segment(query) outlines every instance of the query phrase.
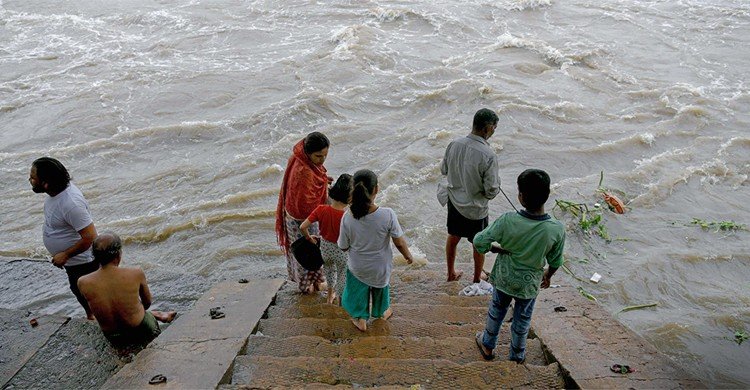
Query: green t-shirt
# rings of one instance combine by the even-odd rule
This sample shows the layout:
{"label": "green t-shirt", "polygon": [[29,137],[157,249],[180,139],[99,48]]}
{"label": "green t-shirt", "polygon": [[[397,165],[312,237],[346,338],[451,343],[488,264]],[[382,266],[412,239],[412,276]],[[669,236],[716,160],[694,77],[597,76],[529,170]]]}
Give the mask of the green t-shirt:
{"label": "green t-shirt", "polygon": [[486,253],[490,251],[492,242],[497,242],[510,254],[499,254],[491,271],[490,280],[494,287],[511,296],[523,299],[535,298],[538,294],[544,270],[545,262],[552,267],[559,268],[563,263],[563,252],[565,237],[565,230],[563,224],[546,214],[542,216],[534,216],[522,210],[518,212],[509,212],[502,215],[489,226],[475,236],[473,242],[477,252]]}

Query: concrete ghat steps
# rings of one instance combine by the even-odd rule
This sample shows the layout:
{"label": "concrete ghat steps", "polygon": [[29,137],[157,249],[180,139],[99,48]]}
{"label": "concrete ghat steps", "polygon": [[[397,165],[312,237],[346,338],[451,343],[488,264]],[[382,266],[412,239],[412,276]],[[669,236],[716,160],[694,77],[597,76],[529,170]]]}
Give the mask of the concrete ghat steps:
{"label": "concrete ghat steps", "polygon": [[[445,305],[423,304],[391,304],[395,318],[416,320],[433,323],[463,324],[470,323],[485,323],[487,314],[487,308],[481,307],[454,307]],[[268,309],[268,317],[275,318],[335,318],[346,319],[351,318],[342,307],[328,304],[311,304],[309,305],[299,305],[282,307],[277,305]]]}
{"label": "concrete ghat steps", "polygon": [[263,356],[239,356],[235,361],[232,383],[250,388],[280,388],[302,386],[311,383],[334,385],[371,386],[393,385],[398,386],[421,385],[425,388],[434,389],[522,387],[545,388],[563,388],[564,384],[557,363],[546,366],[520,365],[509,361],[475,362],[460,364],[446,360],[367,358],[340,358],[322,359],[315,357],[293,357],[287,358]]}
{"label": "concrete ghat steps", "polygon": [[415,337],[425,337],[442,338],[454,336],[463,337],[472,337],[475,333],[484,329],[484,323],[477,323],[457,325],[438,323],[429,323],[398,318],[394,317],[386,321],[379,319],[371,321],[366,332],[361,332],[354,327],[350,320],[346,319],[290,318],[268,318],[260,321],[258,331],[265,335],[279,338],[301,335],[319,336],[328,339],[347,339],[376,336]]}
{"label": "concrete ghat steps", "polygon": [[[347,340],[328,340],[322,337],[310,336],[298,336],[283,338],[260,336],[250,336],[246,350],[246,354],[252,356],[343,358],[357,358],[428,359],[440,359],[447,360],[460,364],[483,361],[473,338],[461,337],[450,337],[442,339],[437,339],[430,337],[400,337],[380,336],[366,337]],[[540,365],[546,365],[541,344],[538,339],[527,339],[527,364]],[[508,337],[496,347],[500,358],[504,360],[509,350]]]}
{"label": "concrete ghat steps", "polygon": [[[427,304],[442,305],[454,307],[480,307],[486,310],[491,299],[490,295],[468,297],[464,296],[452,295],[442,292],[427,293],[421,292],[394,294],[391,295],[391,302],[393,305],[402,304]],[[326,299],[322,294],[306,295],[298,293],[295,289],[285,287],[277,296],[275,301],[277,306],[302,305],[314,305],[324,303]]]}

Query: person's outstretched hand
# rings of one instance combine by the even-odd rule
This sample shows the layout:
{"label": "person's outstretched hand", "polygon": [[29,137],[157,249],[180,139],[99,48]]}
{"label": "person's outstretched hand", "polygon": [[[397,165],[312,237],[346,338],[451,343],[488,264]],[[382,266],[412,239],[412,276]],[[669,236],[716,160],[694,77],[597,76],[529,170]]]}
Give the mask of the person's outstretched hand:
{"label": "person's outstretched hand", "polygon": [[551,283],[551,279],[547,272],[545,270],[545,273],[544,273],[540,287],[543,289],[545,289],[549,287]]}

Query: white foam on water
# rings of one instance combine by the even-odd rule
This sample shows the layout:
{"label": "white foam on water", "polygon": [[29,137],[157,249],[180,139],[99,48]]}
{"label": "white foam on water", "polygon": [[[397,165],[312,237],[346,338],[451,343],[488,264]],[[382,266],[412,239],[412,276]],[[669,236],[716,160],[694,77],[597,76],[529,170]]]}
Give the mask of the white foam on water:
{"label": "white foam on water", "polygon": [[552,0],[512,0],[508,7],[509,10],[516,10],[521,11],[535,9],[552,5]]}
{"label": "white foam on water", "polygon": [[524,38],[513,36],[510,32],[506,32],[497,39],[497,43],[490,47],[495,48],[515,48],[526,49],[538,53],[546,60],[560,67],[566,65],[570,65],[574,63],[571,59],[567,58],[562,52],[556,48],[541,40]]}
{"label": "white foam on water", "polygon": [[657,136],[650,132],[644,132],[642,133],[638,133],[632,134],[624,138],[613,140],[604,141],[597,145],[596,149],[605,149],[610,150],[613,148],[619,148],[629,146],[642,145],[649,146],[653,146]]}

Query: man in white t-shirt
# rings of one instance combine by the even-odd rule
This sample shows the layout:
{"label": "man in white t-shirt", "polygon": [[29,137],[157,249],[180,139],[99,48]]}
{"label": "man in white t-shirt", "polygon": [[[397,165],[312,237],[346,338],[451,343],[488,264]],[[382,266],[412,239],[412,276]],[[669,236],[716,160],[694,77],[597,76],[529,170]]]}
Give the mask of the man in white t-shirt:
{"label": "man in white t-shirt", "polygon": [[48,157],[42,157],[33,162],[30,172],[29,181],[35,193],[45,193],[50,196],[45,200],[44,209],[45,222],[43,226],[43,243],[52,256],[52,263],[59,268],[64,268],[68,276],[70,288],[85,311],[88,319],[94,319],[87,302],[78,289],[77,282],[80,277],[95,271],[100,267],[93,260],[91,246],[97,234],[89,209],[88,203],[79,189],[70,182],[70,176],[67,170],[58,160]]}

